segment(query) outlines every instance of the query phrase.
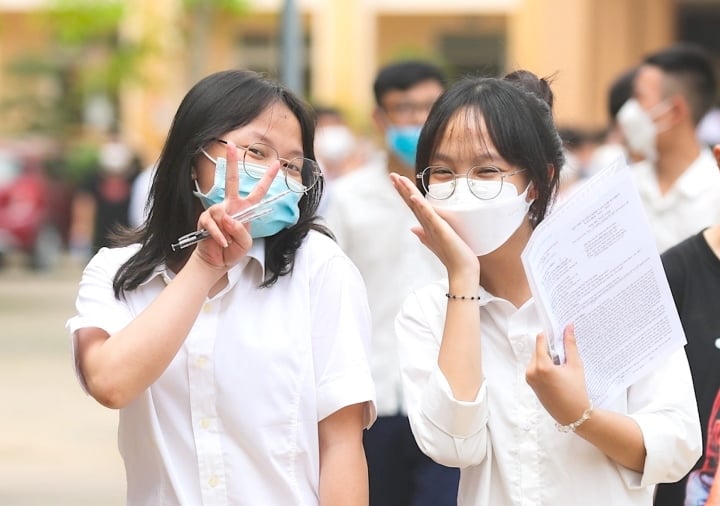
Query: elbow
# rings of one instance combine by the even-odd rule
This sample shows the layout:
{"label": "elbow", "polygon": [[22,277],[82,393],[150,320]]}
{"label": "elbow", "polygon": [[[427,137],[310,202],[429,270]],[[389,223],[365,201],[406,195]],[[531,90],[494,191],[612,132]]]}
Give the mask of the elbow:
{"label": "elbow", "polygon": [[118,383],[111,378],[103,377],[99,375],[94,377],[85,377],[86,388],[88,392],[97,402],[106,407],[112,409],[120,409],[126,407],[134,399]]}

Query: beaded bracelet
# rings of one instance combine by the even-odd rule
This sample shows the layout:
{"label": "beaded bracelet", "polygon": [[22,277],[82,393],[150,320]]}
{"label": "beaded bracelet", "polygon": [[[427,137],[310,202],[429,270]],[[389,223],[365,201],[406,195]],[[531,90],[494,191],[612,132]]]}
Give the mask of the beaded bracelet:
{"label": "beaded bracelet", "polygon": [[577,420],[567,425],[562,425],[556,422],[555,424],[558,431],[565,433],[571,432],[575,432],[577,428],[581,426],[584,422],[590,419],[593,408],[593,403],[591,399],[590,405],[583,413],[581,417]]}
{"label": "beaded bracelet", "polygon": [[459,300],[480,300],[481,296],[474,296],[456,295],[448,293],[444,294],[448,299]]}

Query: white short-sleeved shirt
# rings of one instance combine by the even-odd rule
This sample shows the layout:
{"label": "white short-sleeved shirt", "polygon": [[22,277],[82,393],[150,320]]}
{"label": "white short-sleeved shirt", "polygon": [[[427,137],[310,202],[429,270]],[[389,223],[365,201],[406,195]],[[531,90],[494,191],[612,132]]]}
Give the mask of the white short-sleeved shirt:
{"label": "white short-sleeved shirt", "polygon": [[720,223],[720,171],[712,154],[708,149],[702,149],[700,155],[685,171],[664,196],[660,192],[654,167],[650,162],[639,162],[632,166],[637,187],[651,226],[659,251],[663,252],[672,246],[708,227]]}
{"label": "white short-sleeved shirt", "polygon": [[525,379],[526,369],[534,353],[536,336],[542,327],[532,298],[518,309],[506,300],[495,297],[480,288],[479,315],[482,331],[482,360],[485,379],[475,400],[470,402],[456,400],[445,377],[437,365],[447,306],[447,283],[437,283],[417,291],[408,298],[396,322],[405,392],[413,434],[421,449],[438,463],[461,468],[458,506],[578,506],[648,506],[652,504],[654,484],[680,479],[700,457],[701,435],[691,376],[684,352],[680,350],[661,368],[629,388],[625,396],[614,400],[606,409],[630,415],[641,428],[647,451],[644,472],[637,473],[612,462],[600,450],[575,434],[560,433]]}
{"label": "white short-sleeved shirt", "polygon": [[[370,319],[364,286],[357,270],[331,239],[311,231],[297,253],[294,270],[269,288],[258,288],[264,270],[264,241],[256,240],[246,262],[228,271],[229,284],[222,292],[207,300],[181,349],[161,377],[129,405],[119,411],[119,447],[126,466],[129,505],[318,505],[319,463],[318,422],[345,406],[367,402],[364,423],[370,427],[375,417],[374,388],[368,364]],[[78,314],[67,322],[71,334],[82,327],[98,327],[111,334],[123,328],[159,295],[171,279],[170,273],[162,268],[120,302],[113,296],[112,283],[116,271],[139,247],[130,247],[100,250],[84,271],[77,301]]]}
{"label": "white short-sleeved shirt", "polygon": [[417,225],[417,220],[392,185],[389,176],[386,157],[379,154],[367,165],[335,181],[325,213],[325,217],[340,246],[358,268],[366,285],[372,317],[372,344],[371,367],[377,390],[378,416],[392,416],[406,413],[402,400],[402,390],[396,337],[394,330],[394,320],[405,298],[414,290],[445,276],[446,270],[434,254],[421,243],[410,228]]}

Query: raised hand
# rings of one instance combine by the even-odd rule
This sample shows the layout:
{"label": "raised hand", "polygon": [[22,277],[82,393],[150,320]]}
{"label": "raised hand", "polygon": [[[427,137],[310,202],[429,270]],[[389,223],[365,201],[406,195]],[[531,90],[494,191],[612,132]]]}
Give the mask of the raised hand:
{"label": "raised hand", "polygon": [[411,181],[405,177],[391,172],[390,177],[394,187],[417,218],[420,226],[411,230],[417,235],[421,242],[433,252],[447,268],[449,274],[473,272],[479,273],[479,264],[476,256],[469,247],[458,235],[441,215],[441,210],[436,210],[430,205]]}
{"label": "raised hand", "polygon": [[240,223],[234,220],[231,215],[261,201],[267,192],[280,167],[279,161],[272,164],[264,175],[257,183],[247,197],[241,198],[239,194],[239,183],[238,158],[236,144],[227,141],[226,157],[227,163],[225,186],[226,193],[224,201],[211,207],[202,213],[198,221],[198,229],[206,229],[211,236],[197,244],[194,254],[210,266],[225,271],[234,265],[247,254],[252,245],[252,239],[250,232],[251,223]]}

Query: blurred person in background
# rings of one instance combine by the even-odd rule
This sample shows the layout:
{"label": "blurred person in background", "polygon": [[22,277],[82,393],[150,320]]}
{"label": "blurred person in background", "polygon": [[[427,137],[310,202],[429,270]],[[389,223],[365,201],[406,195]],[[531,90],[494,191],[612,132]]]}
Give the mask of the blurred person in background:
{"label": "blurred person in background", "polygon": [[621,159],[629,163],[643,159],[636,154],[631,155],[617,120],[617,114],[625,103],[633,97],[633,83],[638,67],[631,67],[623,72],[613,79],[608,90],[607,105],[608,122],[602,142],[595,150],[585,169],[583,178],[591,177],[617,159]]}
{"label": "blurred person in background", "polygon": [[370,479],[370,506],[443,506],[456,504],[458,470],[445,467],[434,462],[419,450],[412,435],[403,398],[396,336],[394,330],[394,319],[406,295],[416,288],[443,276],[443,267],[422,245],[410,231],[416,220],[394,190],[388,176],[391,171],[409,175],[413,173],[419,133],[433,104],[444,90],[446,78],[441,69],[430,63],[422,61],[400,61],[379,69],[373,85],[376,106],[372,114],[377,131],[385,140],[386,152],[371,159],[368,164],[337,181],[326,212],[327,223],[335,234],[339,244],[359,269],[367,287],[373,323],[371,366],[377,390],[378,420],[364,436]]}
{"label": "blurred person in background", "polygon": [[315,148],[316,159],[324,175],[325,185],[323,196],[318,212],[320,216],[324,215],[329,201],[332,197],[332,190],[335,182],[340,178],[359,168],[367,160],[368,148],[353,132],[339,108],[318,106],[314,108],[316,113]]}
{"label": "blurred person in background", "polygon": [[[717,308],[720,297],[720,219],[711,226],[672,247],[662,254],[662,261],[687,340],[685,348],[693,380],[695,395],[703,433],[704,453],[691,472],[676,483],[658,484],[654,506],[720,506],[720,480],[717,476],[720,438],[720,339],[720,313]],[[713,150],[717,166],[715,170],[720,169],[720,143]]]}
{"label": "blurred person in background", "polygon": [[[361,276],[314,215],[324,184],[313,154],[314,117],[304,103],[286,88],[253,72],[234,70],[214,73],[198,82],[182,99],[158,162],[146,226],[126,231],[119,247],[101,249],[84,270],[76,304],[78,314],[68,321],[78,377],[86,391],[105,406],[119,410],[118,444],[126,467],[128,504],[134,506],[179,505],[366,505],[368,500],[367,468],[361,434],[375,419],[374,388],[367,358],[370,336],[370,316]],[[245,224],[233,219],[232,215],[273,196],[269,214]],[[205,229],[211,236],[185,249],[171,247],[181,235]]]}
{"label": "blurred person in background", "polygon": [[617,120],[630,152],[638,154],[644,159],[633,166],[638,189],[653,230],[659,251],[663,251],[704,228],[720,221],[720,177],[711,152],[698,141],[696,127],[715,102],[717,82],[712,61],[701,47],[687,43],[679,43],[647,56],[637,70],[633,82],[633,97],[624,104],[618,113]]}
{"label": "blurred person in background", "polygon": [[138,172],[138,159],[127,145],[115,137],[101,145],[98,156],[98,170],[89,176],[76,191],[72,205],[72,218],[70,230],[70,250],[84,262],[101,248],[112,245],[112,233],[119,227],[129,226],[129,207],[132,183]]}

